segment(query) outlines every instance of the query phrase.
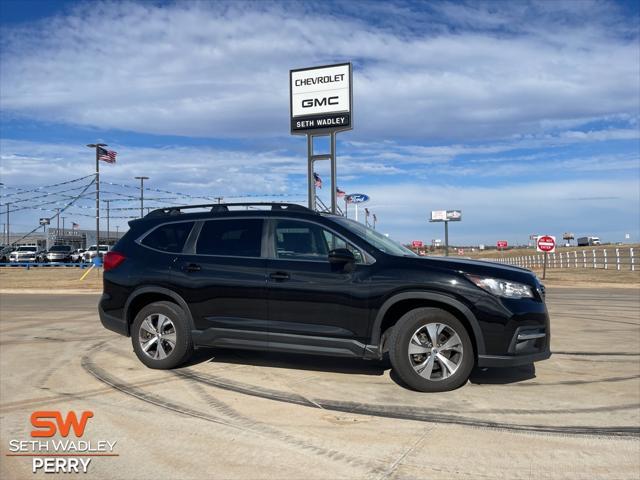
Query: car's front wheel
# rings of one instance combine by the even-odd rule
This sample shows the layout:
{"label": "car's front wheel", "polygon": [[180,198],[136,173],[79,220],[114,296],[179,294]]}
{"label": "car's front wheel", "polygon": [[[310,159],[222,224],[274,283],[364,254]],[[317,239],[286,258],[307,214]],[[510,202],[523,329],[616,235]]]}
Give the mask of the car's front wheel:
{"label": "car's front wheel", "polygon": [[474,364],[474,354],[472,342],[464,325],[454,316],[448,312],[437,308],[419,308],[406,313],[395,326],[390,339],[390,359],[394,370],[405,383],[415,390],[426,392],[439,392],[453,390],[466,383]]}
{"label": "car's front wheel", "polygon": [[177,305],[170,302],[162,301],[150,304],[141,309],[134,319],[131,331],[131,337],[134,350],[140,361],[150,368],[159,369],[170,369],[185,363],[193,353],[193,343],[188,321],[184,311]]}

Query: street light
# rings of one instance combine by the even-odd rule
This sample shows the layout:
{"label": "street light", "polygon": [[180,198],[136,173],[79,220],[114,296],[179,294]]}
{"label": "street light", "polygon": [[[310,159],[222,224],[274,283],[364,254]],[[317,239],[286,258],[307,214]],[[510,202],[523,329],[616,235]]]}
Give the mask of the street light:
{"label": "street light", "polygon": [[150,177],[142,176],[136,176],[135,179],[139,179],[140,181],[140,218],[144,217],[144,204],[143,206],[144,198],[144,180],[150,179],[148,178]]}

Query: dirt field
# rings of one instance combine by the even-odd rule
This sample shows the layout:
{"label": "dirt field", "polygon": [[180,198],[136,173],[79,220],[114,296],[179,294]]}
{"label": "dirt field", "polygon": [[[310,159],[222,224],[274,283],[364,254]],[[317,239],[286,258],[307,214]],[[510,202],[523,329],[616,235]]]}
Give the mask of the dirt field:
{"label": "dirt field", "polygon": [[81,281],[81,277],[87,273],[87,269],[59,267],[53,268],[44,268],[40,267],[28,269],[13,267],[4,267],[0,269],[0,290],[12,291],[25,289],[32,290],[77,290],[98,291],[102,291],[102,270],[95,268]]}

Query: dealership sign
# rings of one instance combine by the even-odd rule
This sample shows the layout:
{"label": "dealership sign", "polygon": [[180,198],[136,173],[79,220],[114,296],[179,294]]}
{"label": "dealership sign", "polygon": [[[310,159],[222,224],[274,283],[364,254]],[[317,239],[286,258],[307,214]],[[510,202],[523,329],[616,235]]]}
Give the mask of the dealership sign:
{"label": "dealership sign", "polygon": [[508,247],[508,242],[503,240],[501,240],[497,241],[497,245],[496,243],[498,249],[503,249]]}
{"label": "dealership sign", "polygon": [[412,242],[412,247],[417,248],[423,247],[423,242],[419,240],[415,240],[413,241]]}
{"label": "dealership sign", "polygon": [[450,221],[461,221],[462,214],[460,210],[442,210],[438,211],[431,211],[431,217],[430,222]]}
{"label": "dealership sign", "polygon": [[316,133],[352,129],[352,72],[351,63],[343,63],[318,67],[290,70],[290,111],[291,133],[295,134]]}
{"label": "dealership sign", "polygon": [[370,197],[368,195],[359,193],[355,193],[353,194],[347,195],[345,198],[347,203],[356,204],[364,203],[368,201],[369,201]]}

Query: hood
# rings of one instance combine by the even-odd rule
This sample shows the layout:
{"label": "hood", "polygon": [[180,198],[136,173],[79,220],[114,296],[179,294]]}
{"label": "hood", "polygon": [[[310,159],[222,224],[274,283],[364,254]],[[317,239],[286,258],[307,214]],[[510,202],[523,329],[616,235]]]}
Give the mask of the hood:
{"label": "hood", "polygon": [[536,287],[539,283],[535,274],[531,271],[524,268],[501,264],[489,261],[449,257],[404,257],[417,265],[433,268],[450,270],[477,275],[514,281],[531,285]]}

